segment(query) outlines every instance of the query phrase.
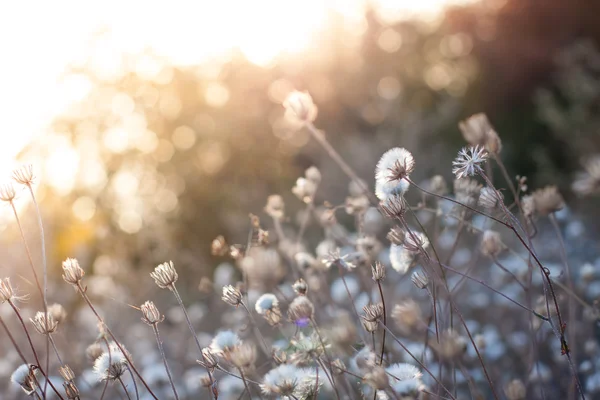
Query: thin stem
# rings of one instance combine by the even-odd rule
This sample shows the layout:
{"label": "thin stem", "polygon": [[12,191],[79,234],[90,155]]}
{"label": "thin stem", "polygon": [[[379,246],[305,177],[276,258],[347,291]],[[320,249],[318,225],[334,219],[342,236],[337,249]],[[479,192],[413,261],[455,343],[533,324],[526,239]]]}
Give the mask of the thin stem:
{"label": "thin stem", "polygon": [[311,322],[314,330],[316,332],[319,339],[320,343],[323,348],[323,352],[328,362],[329,366],[329,371],[331,375],[331,382],[336,394],[337,399],[340,400],[340,396],[337,388],[334,381],[333,376],[334,378],[333,370],[331,366],[333,362],[332,361],[329,355],[326,350],[326,347],[325,342],[322,336],[314,318],[311,318]]}
{"label": "thin stem", "polygon": [[59,362],[61,366],[64,366],[64,364],[61,358],[55,343],[54,340],[50,334],[48,334],[49,340],[56,355]]}
{"label": "thin stem", "polygon": [[[102,337],[106,346],[107,346],[108,358],[108,365],[112,365],[112,352],[109,343],[104,334],[103,333]],[[105,394],[108,387],[109,380],[105,378],[105,382],[101,395],[100,400],[103,400]]]}
{"label": "thin stem", "polygon": [[121,378],[122,377],[118,377],[117,379],[120,383],[126,394],[128,399],[131,400],[130,394],[129,393],[124,383]]}
{"label": "thin stem", "polygon": [[249,399],[252,399],[252,392],[251,392],[246,380],[246,379],[241,368],[239,368],[240,376],[245,388],[245,389],[248,393]]}
{"label": "thin stem", "polygon": [[[214,379],[212,374],[208,367],[206,367],[207,363],[196,333],[194,329],[186,309],[180,296],[174,284],[173,283],[170,287],[176,298],[183,312],[190,331],[192,335],[199,350],[211,383],[211,389],[214,385]],[[217,396],[214,390],[211,390],[211,392],[216,400],[217,400]]]}
{"label": "thin stem", "polygon": [[3,319],[0,316],[0,323],[4,329],[6,333],[13,345],[21,359],[24,364],[28,364],[25,357],[17,343],[12,335]]}
{"label": "thin stem", "polygon": [[152,326],[160,353],[163,360],[164,366],[174,394],[176,400],[179,400],[179,398],[175,387],[167,361],[164,350],[162,342],[156,322]]}
{"label": "thin stem", "polygon": [[137,385],[136,380],[130,368],[128,367],[127,366],[127,370],[131,378],[134,388],[136,395],[136,399],[139,400],[139,394]]}
{"label": "thin stem", "polygon": [[117,339],[110,329],[104,322],[101,316],[100,316],[87,295],[84,288],[81,285],[81,283],[77,283],[77,288],[88,305],[95,315],[98,320],[103,326],[124,356],[128,363],[135,373],[149,393],[155,400],[159,400],[156,396],[152,391],[137,369],[133,364],[133,362],[129,356],[127,351],[123,347]]}
{"label": "thin stem", "polygon": [[259,346],[268,359],[269,358],[272,357],[271,356],[266,343],[263,336],[260,332],[254,319],[250,311],[244,302],[243,301],[239,304],[241,304],[247,313],[249,318],[250,323],[252,326],[253,332],[256,338],[260,344],[260,346]]}
{"label": "thin stem", "polygon": [[[385,326],[387,323],[386,308],[385,299],[383,293],[381,282],[378,280],[377,282],[380,295],[383,309],[383,322]],[[382,365],[383,361],[385,348],[386,332],[387,331],[383,330],[382,336],[381,357],[380,355],[379,365]]]}

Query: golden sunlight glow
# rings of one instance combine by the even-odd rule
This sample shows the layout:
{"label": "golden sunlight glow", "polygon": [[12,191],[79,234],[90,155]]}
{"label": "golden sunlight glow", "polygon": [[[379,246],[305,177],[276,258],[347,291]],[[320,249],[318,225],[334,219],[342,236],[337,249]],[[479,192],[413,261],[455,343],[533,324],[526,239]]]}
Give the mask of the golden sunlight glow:
{"label": "golden sunlight glow", "polygon": [[[237,50],[255,65],[270,66],[280,57],[307,51],[327,28],[331,17],[342,18],[349,31],[361,35],[366,27],[365,10],[370,6],[374,7],[377,17],[384,23],[417,16],[430,19],[450,4],[470,2],[474,0],[304,0],[300,2],[289,0],[235,0],[201,1],[174,0],[169,2],[107,0],[103,1],[57,0],[50,2],[23,0],[0,3],[0,46],[3,50],[3,62],[0,66],[0,106],[2,110],[2,129],[0,133],[0,176],[5,177],[14,166],[17,154],[27,143],[41,137],[55,116],[67,112],[70,106],[87,95],[94,84],[84,75],[64,74],[68,66],[86,67],[102,79],[117,78],[123,73],[125,63],[134,60],[136,74],[156,82],[168,83],[174,72],[169,65],[182,66],[199,65],[216,58],[226,59]],[[81,159],[64,143],[54,143],[56,150],[39,169],[41,177],[61,193],[73,186]],[[127,146],[134,145],[146,149],[160,148],[160,162],[168,161],[173,151],[172,143],[143,138],[143,143],[124,127],[116,127],[104,137],[105,145],[115,151],[123,151]],[[206,88],[203,94],[209,104],[218,107],[227,102],[229,94],[227,88],[216,83]],[[113,111],[125,118],[133,111],[133,101],[124,94],[113,99]],[[393,51],[401,45],[401,38],[385,30],[379,40],[383,49]],[[183,126],[173,137],[173,143],[179,148],[191,147],[189,135]],[[397,96],[399,84],[389,79],[381,82],[379,89],[388,97]],[[177,101],[160,103],[161,110],[176,117],[182,105]],[[432,85],[442,85],[443,74],[438,70],[429,72]],[[79,215],[86,217],[91,213],[83,199],[77,208]],[[137,226],[136,217],[130,216],[121,222],[132,230]],[[146,93],[144,101],[156,101],[156,94]],[[219,157],[203,167],[212,170]],[[159,58],[150,58],[144,54],[149,50]]]}

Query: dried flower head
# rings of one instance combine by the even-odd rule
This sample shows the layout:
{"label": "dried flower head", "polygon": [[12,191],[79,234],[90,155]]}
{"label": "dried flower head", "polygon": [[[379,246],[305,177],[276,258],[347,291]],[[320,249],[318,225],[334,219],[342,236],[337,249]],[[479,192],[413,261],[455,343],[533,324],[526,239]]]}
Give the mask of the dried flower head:
{"label": "dried flower head", "polygon": [[363,327],[368,333],[372,333],[376,331],[377,331],[379,324],[376,322],[372,321],[368,321],[363,319],[362,321]]}
{"label": "dried flower head", "polygon": [[67,381],[72,381],[75,379],[75,375],[71,368],[67,365],[66,365],[59,367],[59,372],[63,379]]}
{"label": "dried flower head", "polygon": [[41,312],[37,312],[34,317],[35,318],[30,318],[30,320],[35,329],[38,333],[43,335],[50,334],[54,333],[57,329],[58,323],[53,319],[52,314],[48,313]]}
{"label": "dried flower head", "polygon": [[307,123],[312,122],[317,118],[318,110],[312,98],[308,92],[293,91],[287,97],[283,104],[286,110],[285,115],[289,120],[300,123]]}
{"label": "dried flower head", "polygon": [[384,309],[382,303],[378,303],[374,304],[369,304],[363,307],[364,316],[362,316],[363,320],[371,322],[377,322],[383,318],[384,314]]}
{"label": "dried flower head", "polygon": [[502,149],[501,141],[497,133],[491,125],[486,115],[482,113],[478,113],[459,123],[459,127],[465,140],[470,144],[474,146],[476,145],[480,145],[485,147],[487,151],[493,154],[498,154]]}
{"label": "dried flower head", "polygon": [[300,296],[304,296],[306,295],[308,290],[308,286],[305,280],[301,278],[297,280],[296,280],[292,286],[294,292]]}
{"label": "dried flower head", "polygon": [[306,376],[306,373],[302,369],[290,364],[282,364],[268,372],[263,378],[263,382],[260,386],[263,393],[269,395],[275,395],[280,396],[283,398],[302,398],[301,387]]}
{"label": "dried flower head", "polygon": [[474,147],[464,148],[460,150],[457,157],[453,162],[453,167],[452,172],[458,180],[469,176],[473,176],[483,171],[480,165],[487,159],[488,155],[487,151],[483,147],[475,146]]}
{"label": "dried flower head", "polygon": [[585,162],[584,167],[585,172],[579,173],[577,179],[573,182],[572,188],[574,192],[581,196],[589,195],[600,191],[600,155],[596,155]]}
{"label": "dried flower head", "polygon": [[474,206],[476,203],[482,187],[478,182],[472,179],[456,179],[454,182],[454,187],[455,197],[457,201],[466,205],[470,206]]}
{"label": "dried flower head", "polygon": [[543,216],[546,216],[552,213],[560,210],[564,207],[565,203],[563,198],[559,192],[556,186],[548,186],[537,190],[532,193],[534,204],[535,202],[535,209],[537,213]]}
{"label": "dried flower head", "polygon": [[386,371],[390,378],[389,382],[393,391],[402,398],[419,398],[419,392],[426,387],[421,381],[422,373],[413,365],[405,363],[395,363],[386,368]]}
{"label": "dried flower head", "polygon": [[241,344],[241,341],[238,335],[232,331],[228,330],[218,332],[216,336],[212,340],[210,347],[211,352],[219,356],[222,356],[230,352],[237,346]]}
{"label": "dried flower head", "polygon": [[418,304],[413,299],[408,299],[394,306],[391,315],[400,333],[405,336],[409,336],[413,334],[419,333],[426,328],[421,309]]}
{"label": "dried flower head", "polygon": [[218,359],[216,355],[212,352],[210,348],[203,348],[202,351],[202,359],[195,361],[199,364],[203,366],[212,372],[218,365]]}
{"label": "dried flower head", "polygon": [[327,268],[336,267],[336,266],[348,270],[354,269],[356,266],[352,263],[345,260],[349,257],[349,253],[341,257],[340,248],[330,252],[327,256],[323,258],[322,262]]}
{"label": "dried flower head", "polygon": [[33,166],[30,164],[26,164],[14,170],[12,175],[14,180],[18,183],[28,186],[32,184],[35,178],[33,172]]}
{"label": "dried flower head", "polygon": [[285,206],[283,199],[280,195],[270,195],[267,199],[267,203],[264,208],[264,212],[272,218],[277,220],[281,220],[284,216]]}
{"label": "dried flower head", "polygon": [[257,313],[263,315],[268,311],[271,311],[278,307],[279,303],[277,297],[269,292],[265,294],[261,295],[255,304],[255,308]]}
{"label": "dried flower head", "polygon": [[291,303],[288,310],[288,318],[298,326],[306,326],[313,316],[314,312],[314,307],[312,302],[305,296],[297,296]]}
{"label": "dried flower head", "polygon": [[70,284],[74,286],[78,286],[82,279],[85,274],[84,270],[80,266],[76,258],[68,258],[62,263],[63,273],[62,277],[65,281]]}
{"label": "dried flower head", "polygon": [[412,252],[407,250],[404,246],[392,244],[390,247],[390,262],[393,269],[398,272],[402,274],[406,273],[412,265],[417,253]]}
{"label": "dried flower head", "polygon": [[253,344],[244,342],[232,350],[229,356],[229,359],[233,365],[235,365],[238,369],[247,370],[252,368],[256,360],[256,349]]}
{"label": "dried flower head", "polygon": [[429,282],[429,278],[428,278],[427,274],[421,271],[416,271],[412,273],[411,278],[412,283],[418,288],[420,289],[424,289],[428,286]]}
{"label": "dried flower head", "polygon": [[385,267],[381,262],[377,261],[371,266],[372,274],[372,279],[377,282],[384,280],[386,275],[385,271]]}
{"label": "dried flower head", "polygon": [[363,380],[366,384],[370,386],[375,390],[382,390],[386,389],[389,385],[388,375],[387,375],[386,371],[383,367],[376,365],[366,374],[364,375]]}
{"label": "dried flower head", "polygon": [[178,280],[178,275],[175,269],[172,260],[158,265],[150,275],[155,281],[158,287],[162,289],[167,288],[172,291],[174,283]]}
{"label": "dried flower head", "polygon": [[103,348],[102,347],[99,343],[95,342],[94,342],[86,348],[86,355],[88,360],[92,362],[94,362],[97,358],[101,356],[103,352]]}
{"label": "dried flower head", "polygon": [[405,214],[407,209],[407,205],[406,201],[403,196],[399,195],[390,195],[385,197],[385,200],[380,202],[380,208],[383,214],[389,218],[394,219],[402,219]]}
{"label": "dried flower head", "polygon": [[15,384],[21,387],[22,390],[29,396],[33,395],[33,393],[37,390],[38,376],[38,371],[37,367],[31,364],[22,364],[15,370],[11,376],[10,380]]}
{"label": "dried flower head", "polygon": [[119,379],[124,374],[128,367],[127,359],[121,350],[114,344],[110,344],[108,351],[102,353],[94,362],[94,371],[98,376],[99,381],[113,381]]}
{"label": "dried flower head", "polygon": [[16,298],[14,290],[10,282],[10,278],[6,277],[8,278],[1,279],[0,282],[0,303],[3,303],[7,301],[11,301]]}
{"label": "dried flower head", "polygon": [[64,388],[67,399],[72,400],[80,399],[80,392],[76,385],[73,381],[67,381],[63,382],[63,388]]}
{"label": "dried flower head", "polygon": [[501,236],[498,232],[490,230],[484,231],[480,249],[481,249],[482,254],[493,258],[497,257],[504,248],[501,238]]}
{"label": "dried flower head", "polygon": [[222,300],[228,304],[236,307],[240,305],[242,300],[242,295],[240,291],[235,287],[231,285],[227,285],[223,287],[222,294]]}
{"label": "dried flower head", "polygon": [[498,207],[503,201],[503,197],[502,193],[492,188],[488,187],[483,187],[480,191],[478,202],[479,205],[489,210],[492,210]]}
{"label": "dried flower head", "polygon": [[404,241],[403,245],[405,249],[411,252],[418,253],[423,251],[429,247],[429,241],[427,237],[424,233],[413,230],[409,230],[404,237]]}
{"label": "dried flower head", "polygon": [[140,308],[143,315],[141,319],[143,322],[149,325],[156,325],[164,320],[164,316],[161,315],[159,311],[155,305],[152,301],[146,301]]}
{"label": "dried flower head", "polygon": [[376,182],[379,190],[376,190],[376,194],[382,202],[391,194],[404,194],[408,188],[409,184],[407,179],[414,169],[415,163],[413,156],[410,152],[403,148],[392,148],[383,154],[376,166],[375,173]]}
{"label": "dried flower head", "polygon": [[65,309],[61,304],[55,303],[48,306],[48,312],[52,317],[57,324],[61,324],[65,321],[67,317],[67,313]]}
{"label": "dried flower head", "polygon": [[11,203],[14,200],[16,196],[16,192],[14,186],[10,183],[0,184],[0,200],[3,201]]}

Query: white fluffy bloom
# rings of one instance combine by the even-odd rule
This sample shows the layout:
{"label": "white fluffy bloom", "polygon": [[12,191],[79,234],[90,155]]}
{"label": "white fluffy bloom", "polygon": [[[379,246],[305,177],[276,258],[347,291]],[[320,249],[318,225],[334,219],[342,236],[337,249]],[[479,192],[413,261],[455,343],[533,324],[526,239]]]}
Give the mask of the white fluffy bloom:
{"label": "white fluffy bloom", "polygon": [[414,169],[414,158],[410,152],[403,148],[393,148],[384,153],[377,164],[375,172],[376,183],[375,192],[379,199],[383,201],[391,194],[404,194],[408,189],[409,183],[406,179]]}
{"label": "white fluffy bloom", "polygon": [[238,335],[232,331],[227,330],[218,332],[211,342],[210,349],[213,353],[220,356],[224,354],[224,352],[230,351],[235,347],[242,343]]}
{"label": "white fluffy bloom", "polygon": [[306,369],[300,368],[290,364],[283,364],[267,372],[263,379],[263,382],[260,386],[264,394],[273,394],[281,396],[282,399],[304,398],[307,393],[313,390],[316,384],[314,373]]}
{"label": "white fluffy bloom", "polygon": [[15,384],[21,387],[24,392],[28,395],[32,395],[35,391],[37,387],[36,385],[37,375],[38,370],[36,369],[31,370],[33,366],[30,364],[22,364],[15,370],[11,376],[10,380]]}
{"label": "white fluffy bloom", "polygon": [[268,311],[270,311],[277,307],[278,307],[278,300],[276,296],[270,293],[266,293],[259,297],[255,304],[255,308],[257,313],[263,315]]}
{"label": "white fluffy bloom", "polygon": [[393,269],[402,274],[406,273],[414,260],[415,253],[409,251],[401,245],[392,244],[390,248],[390,262]]}
{"label": "white fluffy bloom", "polygon": [[422,374],[415,366],[405,363],[395,363],[386,368],[390,378],[390,384],[394,392],[403,396],[417,396],[419,391],[424,388],[424,386],[421,380]]}
{"label": "white fluffy bloom", "polygon": [[103,353],[95,360],[93,370],[99,377],[99,381],[115,380],[124,374],[127,368],[127,360],[125,356],[118,346],[111,344],[108,351]]}

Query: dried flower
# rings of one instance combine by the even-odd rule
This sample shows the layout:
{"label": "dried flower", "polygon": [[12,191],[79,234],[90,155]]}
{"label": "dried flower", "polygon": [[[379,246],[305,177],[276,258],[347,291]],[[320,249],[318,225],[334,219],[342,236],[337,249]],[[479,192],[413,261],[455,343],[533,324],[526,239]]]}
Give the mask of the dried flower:
{"label": "dried flower", "polygon": [[218,332],[216,336],[212,340],[210,347],[211,352],[219,356],[222,356],[230,352],[237,346],[241,344],[241,341],[238,335],[232,331],[228,330]]}
{"label": "dried flower", "polygon": [[598,192],[600,189],[600,155],[596,155],[584,163],[585,172],[578,174],[578,178],[573,182],[572,188],[574,192],[581,196],[589,195]]}
{"label": "dried flower", "polygon": [[378,163],[375,170],[376,188],[376,194],[382,202],[391,194],[404,194],[408,188],[409,184],[407,179],[414,169],[415,162],[411,153],[403,148],[392,148],[383,154]]}
{"label": "dried flower", "polygon": [[390,378],[389,382],[394,392],[402,397],[415,398],[419,398],[419,392],[425,387],[421,380],[422,374],[415,366],[405,363],[395,363],[386,368],[386,371]]}
{"label": "dried flower", "polygon": [[422,312],[418,304],[413,299],[408,299],[401,303],[395,305],[392,311],[392,318],[401,334],[405,336],[409,336],[416,333],[420,333],[424,329],[426,329],[426,325],[423,319]]}
{"label": "dried flower", "polygon": [[11,301],[15,299],[15,295],[14,290],[10,282],[10,277],[9,279],[8,277],[1,280],[0,281],[0,302],[3,303],[7,301]]}
{"label": "dried flower", "polygon": [[195,361],[206,368],[210,371],[212,372],[218,365],[218,360],[216,355],[212,352],[210,348],[203,348],[202,351],[202,359]]}
{"label": "dried flower", "polygon": [[293,365],[286,364],[282,364],[268,372],[263,378],[263,382],[260,386],[263,393],[269,395],[275,395],[280,396],[283,398],[302,398],[301,391],[300,389],[307,374],[304,370]]}
{"label": "dried flower", "polygon": [[478,202],[479,205],[489,210],[492,210],[498,207],[501,202],[503,201],[503,197],[502,193],[492,188],[488,187],[483,187],[480,191]]}
{"label": "dried flower", "polygon": [[493,154],[498,154],[502,149],[501,141],[497,133],[491,125],[486,115],[482,113],[478,113],[459,123],[459,127],[466,141],[473,146],[478,145],[484,146],[487,151]]}
{"label": "dried flower", "polygon": [[75,375],[71,368],[67,365],[66,365],[59,367],[59,372],[63,379],[67,381],[72,381],[75,379]]}
{"label": "dried flower", "polygon": [[80,394],[79,390],[73,381],[67,381],[63,382],[63,387],[65,391],[67,398],[67,399],[72,400],[78,399],[80,398]]}
{"label": "dried flower", "polygon": [[291,303],[288,310],[288,318],[298,326],[306,326],[313,316],[314,312],[314,307],[311,301],[305,296],[297,296]]}
{"label": "dried flower", "polygon": [[283,199],[280,195],[270,195],[267,200],[267,203],[263,210],[273,219],[279,220],[283,219],[285,207]]}
{"label": "dried flower", "polygon": [[324,257],[322,261],[327,268],[331,268],[333,266],[338,266],[343,268],[347,270],[350,270],[356,267],[353,263],[346,261],[349,255],[348,254],[341,256],[339,248],[329,253],[328,256]]}
{"label": "dried flower", "polygon": [[404,237],[404,241],[403,245],[405,249],[411,252],[418,253],[424,251],[429,245],[429,240],[425,234],[414,230],[409,230]]}
{"label": "dried flower", "polygon": [[243,343],[240,345],[235,347],[231,352],[229,356],[229,359],[233,365],[240,369],[246,370],[252,367],[256,360],[256,350],[255,346],[250,343]]}
{"label": "dried flower", "polygon": [[29,318],[34,327],[37,332],[44,335],[53,333],[56,331],[58,324],[53,318],[51,314],[42,312],[37,312],[33,318]]}
{"label": "dried flower", "polygon": [[407,209],[407,205],[406,201],[403,196],[399,195],[391,195],[385,197],[385,200],[380,202],[380,208],[385,216],[389,218],[396,219],[402,219]]}
{"label": "dried flower", "polygon": [[32,184],[35,178],[33,174],[33,166],[30,164],[21,166],[20,168],[14,170],[12,175],[14,180],[19,183],[28,186]]}
{"label": "dried flower", "polygon": [[152,301],[147,301],[140,306],[143,316],[141,319],[145,323],[152,326],[158,324],[164,320],[164,316],[161,315],[159,311],[155,305]]}
{"label": "dried flower", "polygon": [[559,192],[556,186],[548,186],[537,190],[532,193],[534,204],[535,202],[535,211],[542,216],[546,216],[552,213],[560,210],[564,207],[565,203],[563,198]]}
{"label": "dried flower", "polygon": [[460,356],[464,354],[467,348],[467,342],[465,338],[452,329],[448,329],[441,334],[439,344],[435,344],[434,348],[443,358],[448,359],[452,359]]}
{"label": "dried flower", "polygon": [[401,245],[392,244],[390,247],[390,262],[393,269],[398,272],[402,274],[406,273],[412,264],[415,258],[416,253],[409,251]]}
{"label": "dried flower", "polygon": [[480,249],[481,249],[482,254],[493,258],[497,257],[504,248],[501,238],[500,234],[498,232],[489,230],[484,231]]}
{"label": "dried flower", "polygon": [[37,367],[31,364],[22,364],[14,371],[10,378],[13,383],[20,386],[23,391],[30,397],[37,389],[37,384],[38,380],[37,375],[38,370]]}
{"label": "dried flower", "polygon": [[240,305],[242,300],[242,295],[240,291],[236,288],[231,285],[227,285],[223,287],[222,293],[222,300],[228,304],[236,307]]}
{"label": "dried flower", "polygon": [[386,236],[389,241],[393,244],[397,245],[401,245],[404,243],[405,233],[403,229],[399,227],[392,227]]}
{"label": "dried flower", "polygon": [[483,171],[480,165],[487,159],[488,155],[487,151],[483,147],[475,146],[474,147],[464,148],[460,150],[457,157],[453,162],[453,168],[452,173],[455,174],[457,179],[461,179],[468,176],[473,176]]}
{"label": "dried flower", "polygon": [[455,197],[457,201],[464,204],[469,206],[473,206],[476,204],[480,191],[482,187],[478,182],[472,179],[456,179],[454,182],[454,187]]}
{"label": "dried flower", "polygon": [[272,311],[274,309],[278,308],[279,303],[277,297],[269,292],[265,294],[261,295],[255,304],[255,308],[257,313],[263,315],[268,311]]}
{"label": "dried flower", "polygon": [[312,99],[312,98],[308,92],[293,91],[287,97],[283,104],[286,110],[285,114],[288,119],[302,124],[312,122],[316,119],[318,110]]}
{"label": "dried flower", "polygon": [[178,280],[178,275],[175,269],[172,260],[158,265],[150,275],[155,281],[158,287],[162,289],[169,288],[167,289],[172,290],[174,283]]}
{"label": "dried flower", "polygon": [[372,272],[372,279],[377,282],[381,281],[386,278],[385,277],[385,267],[381,262],[377,261],[371,266]]}
{"label": "dried flower", "polygon": [[384,314],[384,309],[382,303],[378,303],[374,304],[369,304],[363,307],[364,316],[362,316],[363,320],[370,322],[377,322],[383,318]]}
{"label": "dried flower", "polygon": [[94,371],[99,377],[99,381],[116,380],[124,374],[128,367],[127,359],[118,346],[111,344],[109,347],[109,351],[104,352],[94,361]]}
{"label": "dried flower", "polygon": [[301,296],[305,296],[308,290],[308,286],[305,280],[301,278],[300,277],[292,286],[292,287],[295,293]]}
{"label": "dried flower", "polygon": [[386,371],[383,367],[375,365],[363,378],[363,381],[374,389],[377,390],[382,390],[386,389],[389,385],[388,375],[387,375]]}
{"label": "dried flower", "polygon": [[14,186],[10,183],[0,184],[0,200],[3,201],[7,202],[11,202],[15,199],[16,195],[16,192]]}
{"label": "dried flower", "polygon": [[412,283],[418,288],[420,289],[424,289],[428,286],[429,282],[429,279],[427,275],[423,272],[419,271],[416,271],[412,273],[411,278]]}
{"label": "dried flower", "polygon": [[62,277],[65,281],[70,284],[74,286],[78,286],[82,279],[85,274],[84,270],[81,268],[76,258],[68,258],[62,263],[63,273]]}

